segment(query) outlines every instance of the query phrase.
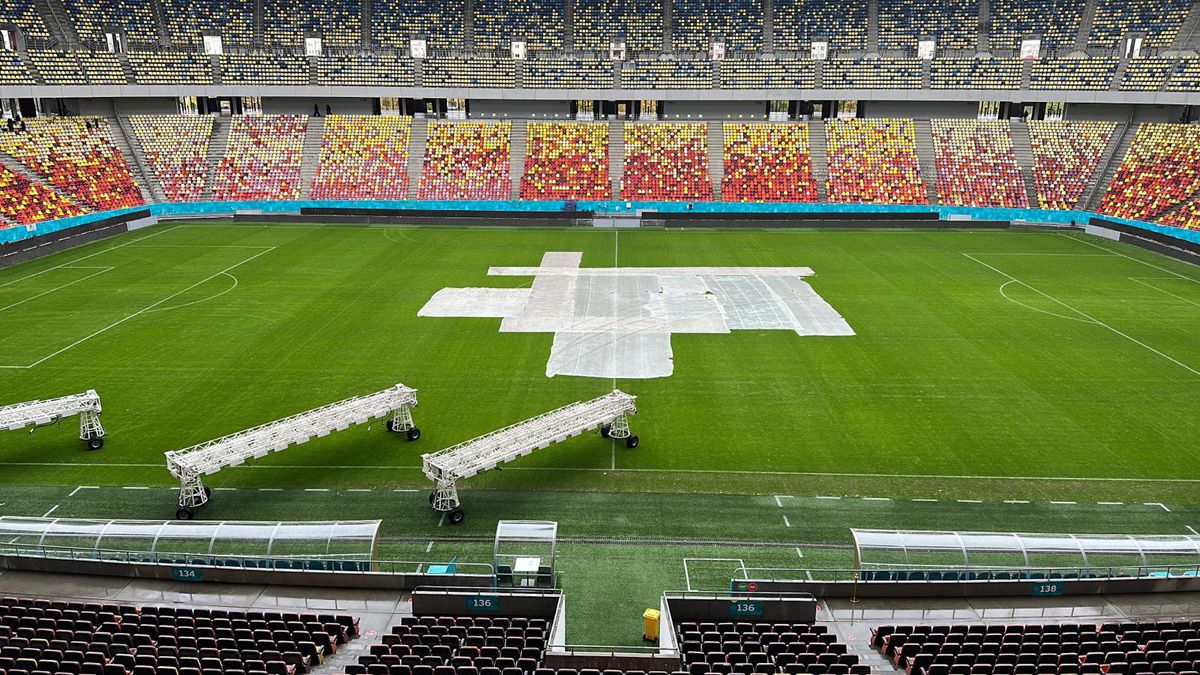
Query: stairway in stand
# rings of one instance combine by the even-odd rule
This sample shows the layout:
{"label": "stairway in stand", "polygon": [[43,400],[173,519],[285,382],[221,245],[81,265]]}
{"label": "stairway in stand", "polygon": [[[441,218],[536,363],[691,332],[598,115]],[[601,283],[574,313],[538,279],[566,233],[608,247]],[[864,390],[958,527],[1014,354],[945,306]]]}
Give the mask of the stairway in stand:
{"label": "stairway in stand", "polygon": [[926,183],[929,205],[938,205],[937,186],[936,152],[933,145],[932,126],[929,119],[914,119],[915,144],[922,180]]}
{"label": "stairway in stand", "polygon": [[723,121],[708,121],[707,126],[707,161],[709,174],[712,181],[712,194],[715,201],[721,200],[722,196],[724,149],[724,133]]}
{"label": "stairway in stand", "polygon": [[527,136],[527,120],[518,119],[511,121],[510,152],[511,199],[520,199],[520,185],[524,170]]}
{"label": "stairway in stand", "polygon": [[412,124],[410,132],[410,141],[408,165],[409,187],[409,199],[417,200],[420,179],[424,158],[429,123],[426,118],[414,118]]}
{"label": "stairway in stand", "polygon": [[1035,161],[1028,124],[1022,120],[1014,120],[1010,122],[1013,151],[1023,179],[1025,181],[1029,204],[1029,208],[1041,208],[1033,172]]}
{"label": "stairway in stand", "polygon": [[208,165],[208,176],[203,194],[203,201],[212,201],[216,175],[227,147],[232,119],[225,117],[216,117],[213,121],[213,134],[211,138],[207,157]]}
{"label": "stairway in stand", "polygon": [[325,117],[309,117],[303,146],[301,176],[301,182],[299,194],[301,199],[309,199],[319,166],[321,148],[323,136]]}

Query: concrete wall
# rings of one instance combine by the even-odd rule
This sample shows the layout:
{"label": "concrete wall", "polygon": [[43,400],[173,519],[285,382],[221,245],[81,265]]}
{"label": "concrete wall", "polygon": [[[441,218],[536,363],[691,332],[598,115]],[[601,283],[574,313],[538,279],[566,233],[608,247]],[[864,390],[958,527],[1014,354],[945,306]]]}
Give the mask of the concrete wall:
{"label": "concrete wall", "polygon": [[698,117],[709,119],[734,118],[766,119],[768,106],[766,100],[740,100],[738,101],[670,101],[664,104],[663,111],[667,119]]}
{"label": "concrete wall", "polygon": [[904,117],[909,118],[975,118],[978,112],[978,102],[943,102],[921,101],[869,101],[864,103],[865,117],[874,118]]}
{"label": "concrete wall", "polygon": [[568,118],[571,111],[571,102],[567,100],[551,101],[501,100],[471,99],[468,104],[469,116],[473,118],[485,118],[528,117],[553,117]]}
{"label": "concrete wall", "polygon": [[1065,118],[1069,120],[1123,120],[1132,117],[1138,122],[1178,122],[1184,110],[1181,106],[1150,105],[1140,106],[1124,104],[1089,103],[1079,103],[1066,105]]}

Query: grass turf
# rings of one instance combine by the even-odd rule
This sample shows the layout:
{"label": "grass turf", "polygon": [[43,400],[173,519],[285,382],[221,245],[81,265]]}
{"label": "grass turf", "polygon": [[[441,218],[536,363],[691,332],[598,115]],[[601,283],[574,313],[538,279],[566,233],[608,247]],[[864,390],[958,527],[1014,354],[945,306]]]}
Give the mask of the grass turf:
{"label": "grass turf", "polygon": [[[564,584],[571,593],[573,642],[628,642],[636,633],[639,613],[663,588],[684,586],[682,557],[744,558],[752,566],[798,565],[795,545],[846,545],[849,526],[1176,533],[1196,523],[1199,431],[1193,406],[1200,393],[1200,275],[1190,266],[1124,246],[1077,235],[1025,232],[931,232],[482,230],[193,224],[159,226],[0,271],[0,387],[4,403],[96,388],[103,396],[109,445],[97,454],[80,450],[71,420],[61,428],[0,435],[0,514],[127,517],[171,518],[171,491],[73,490],[77,485],[171,487],[161,453],[400,381],[420,389],[422,439],[411,445],[374,427],[353,429],[211,477],[217,498],[199,514],[206,518],[384,518],[385,551],[407,560],[487,557],[468,537],[487,537],[497,517],[558,519],[563,537],[590,538],[563,545]],[[528,285],[529,279],[485,276],[489,265],[536,265],[545,251],[583,251],[583,266],[810,266],[817,272],[810,282],[857,330],[857,337],[804,338],[781,330],[674,336],[675,374],[666,379],[617,382],[639,398],[636,451],[585,436],[464,484],[465,527],[440,529],[420,493],[392,493],[395,488],[427,490],[418,455],[611,388],[607,380],[544,376],[552,335],[499,333],[497,320],[416,318],[417,310],[441,287]],[[805,564],[843,566],[847,553],[806,553]],[[727,563],[717,562],[700,574],[719,585]],[[795,495],[778,507],[771,494]],[[736,541],[787,546],[738,547]]]}

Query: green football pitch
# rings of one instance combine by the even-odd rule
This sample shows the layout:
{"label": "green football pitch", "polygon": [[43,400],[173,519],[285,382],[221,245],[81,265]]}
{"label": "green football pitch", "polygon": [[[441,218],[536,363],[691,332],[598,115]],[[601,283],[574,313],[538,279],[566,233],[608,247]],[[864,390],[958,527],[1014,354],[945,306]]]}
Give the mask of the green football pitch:
{"label": "green football pitch", "polygon": [[[851,527],[1177,534],[1200,526],[1200,271],[1183,263],[1079,233],[1008,231],[675,231],[511,230],[194,223],[165,223],[0,271],[0,404],[95,389],[103,396],[107,446],[99,452],[84,451],[73,419],[56,428],[0,434],[0,515],[172,518],[177,484],[166,470],[162,453],[399,382],[419,389],[421,440],[411,444],[376,425],[353,428],[212,476],[213,499],[197,516],[214,519],[383,519],[383,557],[414,562],[487,561],[496,519],[548,519],[560,521],[562,584],[570,595],[568,637],[574,644],[636,642],[641,613],[664,589],[721,589],[738,567],[847,567]],[[811,267],[810,285],[855,329],[855,337],[802,337],[789,330],[673,335],[674,374],[667,378],[616,382],[638,398],[636,450],[587,434],[463,483],[464,525],[446,526],[428,507],[419,456],[613,387],[612,380],[545,375],[552,333],[501,333],[496,318],[419,318],[416,313],[440,288],[527,286],[531,278],[486,276],[491,266],[536,266],[546,251],[582,251],[584,267],[765,266]]]}

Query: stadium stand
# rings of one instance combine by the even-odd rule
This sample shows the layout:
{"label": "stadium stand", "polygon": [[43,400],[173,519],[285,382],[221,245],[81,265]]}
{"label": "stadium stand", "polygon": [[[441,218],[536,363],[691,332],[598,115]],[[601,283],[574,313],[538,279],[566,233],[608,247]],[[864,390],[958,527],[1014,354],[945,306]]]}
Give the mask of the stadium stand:
{"label": "stadium stand", "polygon": [[381,643],[372,645],[368,654],[359,655],[357,663],[348,664],[345,669],[346,675],[370,675],[374,673],[401,672],[411,664],[415,674],[418,668],[429,666],[436,675],[490,673],[551,675],[556,671],[540,669],[549,637],[546,619],[518,617],[441,617],[423,616],[406,618],[382,635]]}
{"label": "stadium stand", "polygon": [[414,63],[412,59],[390,52],[357,52],[359,53],[325,54],[317,59],[317,73],[318,81],[323,84],[361,86],[412,86],[414,82]]}
{"label": "stadium stand", "polygon": [[1200,91],[1200,59],[1191,58],[1178,61],[1175,69],[1166,84],[1166,90],[1174,92],[1184,91],[1189,92]]}
{"label": "stadium stand", "polygon": [[232,119],[227,145],[217,171],[212,191],[214,200],[282,200],[299,198],[301,191],[301,172],[303,144],[307,128],[307,117],[292,115],[265,115],[261,116],[239,116]]}
{"label": "stadium stand", "polygon": [[1190,620],[1176,621],[1128,621],[1101,623],[1008,624],[881,625],[872,630],[871,644],[900,670],[927,675],[947,675],[951,673],[1021,673],[1066,672],[1094,675],[1105,673],[1173,673],[1196,672],[1193,663],[1200,658],[1186,643],[1197,638],[1197,624]]}
{"label": "stadium stand", "polygon": [[47,50],[29,51],[30,58],[46,84],[93,84],[97,85],[114,84],[127,84],[127,78],[117,57],[111,53],[97,52]]}
{"label": "stadium stand", "polygon": [[11,84],[33,84],[37,82],[24,63],[16,53],[8,53],[4,54],[0,54],[0,83]]}
{"label": "stadium stand", "polygon": [[716,623],[682,622],[677,626],[683,665],[690,674],[717,673],[823,673],[830,675],[870,675],[871,666],[859,662],[859,655],[850,653],[846,644],[839,642],[827,626],[816,624],[799,624],[732,622]]}
{"label": "stadium stand", "polygon": [[291,54],[264,52],[252,52],[237,54],[222,54],[220,58],[223,81],[227,83],[272,85],[307,85],[310,81],[308,61],[305,57]]}
{"label": "stadium stand", "polygon": [[134,74],[134,79],[140,84],[207,84],[212,82],[212,67],[210,59],[207,55],[175,51],[169,52],[128,52],[127,57]]}
{"label": "stadium stand", "polygon": [[264,36],[265,44],[294,48],[303,47],[305,37],[316,36],[322,37],[322,47],[345,48],[360,47],[362,40],[362,9],[359,0],[310,0],[300,3],[289,0],[262,0]]}
{"label": "stadium stand", "polygon": [[115,29],[124,32],[128,41],[134,44],[156,44],[160,42],[157,23],[151,4],[140,0],[63,0],[81,39],[96,46],[105,45],[105,31]]}
{"label": "stadium stand", "polygon": [[1006,120],[971,120],[935,119],[931,121],[937,173],[937,194],[942,205],[988,207],[1025,208],[1029,206],[1028,192],[1014,153],[1010,128]]}
{"label": "stadium stand", "polygon": [[763,11],[762,0],[675,0],[672,6],[673,50],[708,53],[711,40],[723,40],[727,52],[740,51],[755,51],[761,48],[763,31]]}
{"label": "stadium stand", "polygon": [[51,118],[27,119],[27,133],[0,134],[0,151],[16,159],[47,180],[51,185],[80,203],[96,210],[118,209],[143,204],[143,198],[134,182],[126,159],[114,144],[111,131],[106,120],[94,117],[73,117]]}
{"label": "stadium stand", "polygon": [[825,122],[829,177],[827,183],[829,201],[833,203],[912,204],[928,204],[928,192],[921,178],[920,166],[916,152],[915,129],[912,119],[845,119]]}
{"label": "stadium stand", "polygon": [[1170,59],[1158,57],[1136,58],[1128,63],[1119,87],[1123,91],[1157,91],[1163,87],[1174,70],[1174,62]]}
{"label": "stadium stand", "polygon": [[1043,49],[1053,52],[1074,47],[1082,19],[1085,2],[1081,0],[991,0],[990,17],[991,23],[990,40],[993,50],[1019,50],[1022,39],[1030,35],[1040,35]]}
{"label": "stadium stand", "polygon": [[722,195],[723,201],[742,202],[815,202],[818,198],[817,186],[813,174],[807,125],[779,123],[725,123],[723,127],[724,137]]}
{"label": "stadium stand", "polygon": [[523,174],[520,185],[520,198],[528,200],[605,200],[612,196],[608,160],[609,125],[604,123],[563,122],[559,123],[530,123],[527,128],[526,151]]}
{"label": "stadium stand", "polygon": [[814,62],[807,60],[786,60],[771,58],[761,59],[727,59],[720,61],[718,70],[719,86],[726,88],[740,89],[747,88],[813,88],[815,81]]}
{"label": "stadium stand", "polygon": [[922,61],[916,59],[834,58],[825,62],[823,72],[823,83],[826,88],[858,88],[919,89],[923,87]]}
{"label": "stadium stand", "polygon": [[432,57],[425,60],[423,68],[423,82],[425,86],[458,87],[513,87],[515,82],[514,63],[511,58],[482,56],[465,57]]}
{"label": "stadium stand", "polygon": [[55,672],[116,675],[143,675],[173,673],[268,673],[272,675],[302,675],[359,634],[358,621],[349,615],[162,606],[139,606],[121,603],[68,601],[5,597],[0,600],[0,623],[11,636],[0,650],[0,670],[36,672],[48,668]]}
{"label": "stadium stand", "polygon": [[881,49],[916,51],[918,39],[934,38],[939,50],[976,50],[979,37],[979,15],[978,0],[879,0],[879,41]]}
{"label": "stadium stand", "polygon": [[375,199],[402,200],[407,198],[409,179],[407,172],[411,118],[396,116],[346,116],[335,115],[326,117],[316,176],[311,191],[311,199]]}
{"label": "stadium stand", "polygon": [[624,63],[621,76],[623,86],[629,88],[658,89],[710,89],[713,85],[713,71],[712,62],[708,60],[693,60],[689,61],[648,59],[638,59]]}
{"label": "stadium stand", "polygon": [[712,201],[712,180],[709,174],[707,159],[707,126],[702,123],[626,123],[624,129],[625,157],[622,190],[622,199],[654,201]]}
{"label": "stadium stand", "polygon": [[0,0],[0,22],[10,23],[20,29],[26,38],[32,40],[44,40],[48,38],[49,34],[45,24],[34,4],[33,0]]}
{"label": "stadium stand", "polygon": [[508,50],[513,39],[524,39],[527,43],[527,48],[531,50],[559,50],[562,45],[562,34],[563,0],[479,0],[475,3],[473,20],[475,47],[483,49],[495,49]]}
{"label": "stadium stand", "polygon": [[1145,48],[1166,48],[1171,46],[1187,16],[1191,4],[1190,0],[1097,0],[1096,12],[1088,39],[1089,46],[1099,48],[1114,48],[1129,33],[1145,33]]}
{"label": "stadium stand", "polygon": [[418,187],[418,198],[440,200],[505,200],[511,198],[510,153],[511,124],[507,122],[497,123],[473,122],[431,122],[428,126],[423,168]]}
{"label": "stadium stand", "polygon": [[1033,175],[1040,206],[1045,209],[1074,209],[1093,175],[1116,127],[1116,122],[1088,121],[1029,121],[1029,130],[1034,159]]}
{"label": "stadium stand", "polygon": [[1015,59],[981,58],[939,58],[930,62],[930,89],[981,89],[1014,90],[1020,88],[1021,82],[1022,61]]}
{"label": "stadium stand", "polygon": [[526,60],[522,86],[529,88],[589,88],[598,89],[612,87],[614,82],[613,61],[596,58],[538,58]]}
{"label": "stadium stand", "polygon": [[628,49],[635,52],[656,52],[661,50],[663,41],[663,0],[579,0],[574,3],[573,22],[574,48],[607,52],[611,41],[618,37],[623,37]]}
{"label": "stadium stand", "polygon": [[200,46],[204,35],[221,35],[224,47],[249,47],[253,41],[254,2],[250,0],[161,0],[163,15],[172,44],[178,46]]}
{"label": "stadium stand", "polygon": [[1104,214],[1126,218],[1154,221],[1170,209],[1194,197],[1200,189],[1200,126],[1160,123],[1147,123],[1139,126],[1128,150],[1109,185],[1098,210]]}
{"label": "stadium stand", "polygon": [[1116,58],[1106,57],[1085,58],[1042,59],[1034,63],[1031,74],[1030,90],[1108,90],[1116,73],[1118,62]]}
{"label": "stadium stand", "polygon": [[204,191],[210,168],[207,160],[213,129],[213,119],[207,116],[163,115],[133,115],[129,118],[136,138],[148,163],[168,199],[174,202],[200,201]]}
{"label": "stadium stand", "polygon": [[1186,202],[1177,208],[1167,213],[1158,220],[1159,224],[1195,230],[1200,228],[1200,202],[1194,199]]}
{"label": "stadium stand", "polygon": [[427,40],[430,48],[439,49],[462,47],[462,27],[464,20],[464,0],[372,0],[372,42],[378,46],[408,50],[410,37],[422,36]]}
{"label": "stadium stand", "polygon": [[867,48],[868,0],[777,0],[773,6],[773,40],[776,49],[795,49],[806,52],[814,39],[820,38],[829,40],[830,51],[863,51]]}
{"label": "stadium stand", "polygon": [[43,185],[31,181],[4,166],[0,166],[0,214],[18,224],[27,225],[82,214],[84,210],[67,199]]}

